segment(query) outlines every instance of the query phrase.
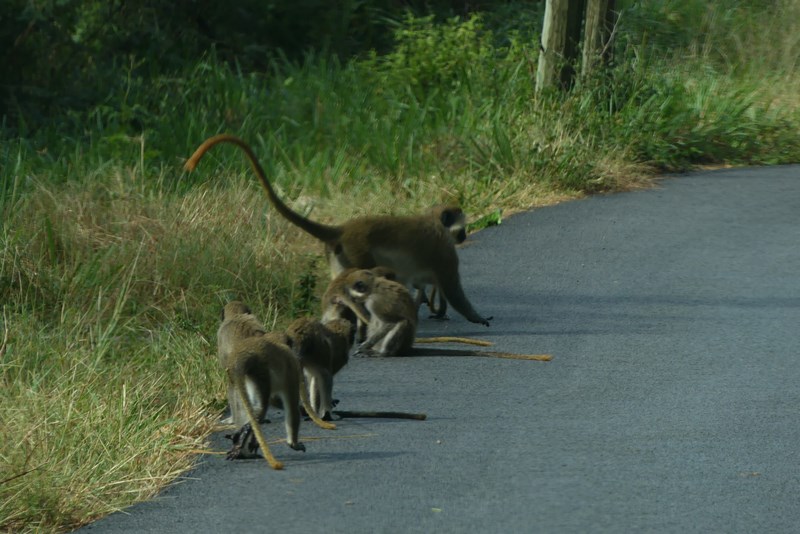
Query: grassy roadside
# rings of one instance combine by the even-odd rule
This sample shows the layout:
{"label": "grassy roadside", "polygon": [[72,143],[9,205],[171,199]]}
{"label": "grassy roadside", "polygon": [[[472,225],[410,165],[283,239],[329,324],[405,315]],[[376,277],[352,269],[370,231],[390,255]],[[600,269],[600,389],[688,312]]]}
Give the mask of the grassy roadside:
{"label": "grassy roadside", "polygon": [[104,104],[28,138],[4,138],[0,151],[0,383],[0,531],[55,531],[73,527],[147,497],[190,465],[225,401],[214,350],[219,305],[234,297],[246,299],[267,324],[278,329],[295,316],[316,311],[316,297],[324,288],[326,270],[317,245],[273,213],[240,154],[228,146],[215,149],[190,176],[181,171],[181,162],[206,136],[231,130],[250,141],[285,198],[317,219],[335,221],[360,213],[417,211],[441,201],[459,201],[474,219],[499,209],[515,211],[601,191],[617,191],[646,185],[655,172],[700,166],[800,162],[800,1],[780,1],[773,10],[708,8],[704,2],[664,2],[624,14],[617,65],[609,72],[584,81],[570,95],[533,95],[531,79],[538,53],[531,39],[490,33],[480,18],[436,24],[426,19],[408,19],[400,29],[394,53],[342,63],[311,56],[300,66],[276,61],[268,74],[243,73],[209,56],[174,76],[145,80],[130,74]]}

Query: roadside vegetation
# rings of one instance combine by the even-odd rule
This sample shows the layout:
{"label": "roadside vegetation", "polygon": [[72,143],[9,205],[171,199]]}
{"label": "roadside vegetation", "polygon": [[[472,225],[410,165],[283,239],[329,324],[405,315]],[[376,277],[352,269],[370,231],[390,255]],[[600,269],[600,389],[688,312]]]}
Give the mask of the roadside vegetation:
{"label": "roadside vegetation", "polygon": [[[279,328],[298,315],[315,312],[327,276],[319,246],[273,213],[240,152],[226,145],[214,149],[191,175],[182,171],[182,162],[206,136],[228,131],[250,141],[282,195],[296,208],[322,221],[337,221],[363,213],[410,213],[444,201],[460,203],[475,221],[498,222],[499,215],[590,194],[646,187],[657,173],[682,171],[700,166],[772,164],[800,162],[800,0],[724,1],[675,0],[627,2],[615,33],[614,63],[565,93],[533,93],[543,3],[489,2],[484,12],[397,13],[352,11],[348,20],[360,43],[349,42],[339,20],[328,21],[331,39],[310,50],[282,42],[247,48],[247,35],[234,34],[223,48],[195,39],[195,55],[165,57],[156,33],[104,64],[102,53],[123,30],[91,25],[109,15],[96,2],[55,2],[72,28],[71,39],[95,44],[97,58],[55,80],[37,71],[17,87],[4,81],[0,158],[0,531],[64,531],[150,496],[190,466],[225,404],[223,380],[215,355],[215,333],[221,304],[233,298],[245,299],[268,326]],[[46,38],[54,15],[14,0],[0,10],[0,39],[17,47],[18,61],[37,61],[17,27]]]}

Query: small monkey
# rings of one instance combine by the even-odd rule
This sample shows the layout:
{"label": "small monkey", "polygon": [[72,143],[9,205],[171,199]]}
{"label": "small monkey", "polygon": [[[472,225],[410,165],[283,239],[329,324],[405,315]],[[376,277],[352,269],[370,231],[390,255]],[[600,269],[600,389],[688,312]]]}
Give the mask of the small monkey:
{"label": "small monkey", "polygon": [[324,419],[329,418],[332,406],[333,377],[347,364],[355,333],[355,323],[339,318],[323,323],[315,319],[305,317],[296,319],[287,327],[286,334],[291,348],[298,358],[308,386],[311,408],[317,416]]}
{"label": "small monkey", "polygon": [[417,307],[406,287],[397,282],[378,277],[369,270],[363,269],[352,272],[346,276],[344,282],[344,291],[340,297],[341,302],[348,306],[359,319],[367,325],[367,337],[358,347],[357,354],[372,356],[394,356],[410,353],[417,327]]}
{"label": "small monkey", "polygon": [[[322,321],[326,322],[338,318],[343,318],[357,323],[356,341],[362,342],[366,338],[369,313],[363,305],[356,304],[348,295],[346,286],[348,277],[360,269],[349,268],[345,270],[331,282],[321,300],[322,310]],[[461,343],[482,346],[491,346],[490,342],[470,338],[460,337],[438,336],[440,337],[417,338],[413,341],[417,343]],[[398,297],[390,300],[401,307],[401,312],[416,320],[416,312],[418,305],[414,302],[413,309],[409,307],[407,298],[408,290],[400,284],[390,284],[394,289]],[[385,267],[376,267],[369,270],[376,278],[396,282],[396,277],[393,271]]]}
{"label": "small monkey", "polygon": [[335,319],[326,323],[310,318],[298,318],[289,325],[286,332],[288,343],[299,359],[308,384],[311,409],[315,409],[318,416],[329,421],[332,414],[340,418],[386,418],[426,420],[425,414],[390,411],[332,411],[333,402],[332,398],[333,376],[347,364],[354,335],[354,324],[344,319]]}
{"label": "small monkey", "polygon": [[[218,355],[221,367],[227,370],[227,361],[234,348],[234,344],[244,338],[264,335],[268,332],[252,313],[251,309],[245,304],[239,301],[232,301],[223,307],[221,314],[221,325],[218,330],[217,335]],[[231,424],[233,420],[233,399],[237,399],[232,383],[229,382],[227,394],[231,415],[221,421],[222,424]],[[225,323],[226,312],[230,318],[236,316],[236,321]]]}
{"label": "small monkey", "polygon": [[[347,305],[340,301],[339,297],[345,292],[344,285],[348,275],[358,270],[355,268],[347,268],[337,275],[331,282],[323,295],[321,300],[322,322],[328,322],[337,319],[345,319],[353,323],[358,322],[358,317]],[[397,281],[397,276],[395,272],[386,267],[376,267],[371,270],[375,276],[387,279],[388,280]],[[362,325],[359,324],[358,334],[362,335]]]}
{"label": "small monkey", "polygon": [[240,138],[225,133],[210,138],[203,142],[186,162],[185,167],[188,171],[194,170],[200,160],[209,149],[222,142],[232,143],[243,150],[274,208],[286,219],[325,244],[333,278],[347,267],[370,268],[382,265],[397,271],[398,279],[409,286],[422,287],[427,284],[436,285],[453,308],[469,321],[489,326],[490,317],[484,317],[477,313],[463,291],[458,269],[459,260],[450,232],[442,223],[442,219],[428,213],[414,216],[367,216],[351,219],[340,225],[326,225],[309,219],[294,211],[277,196],[250,146]]}
{"label": "small monkey", "polygon": [[[355,336],[354,341],[362,342],[366,338],[367,328],[367,323],[358,318],[354,312],[347,305],[343,303],[339,297],[345,293],[344,283],[349,274],[358,270],[355,268],[347,268],[333,279],[326,290],[321,300],[322,322],[326,323],[336,319],[344,319],[356,325]],[[381,266],[370,269],[375,276],[389,280],[396,281],[397,277],[394,271],[386,267]]]}
{"label": "small monkey", "polygon": [[[344,281],[345,293],[339,297],[361,320],[368,324],[366,340],[359,346],[356,354],[368,356],[398,356],[419,355],[442,356],[475,356],[544,361],[549,361],[553,357],[544,354],[524,355],[493,351],[472,351],[441,349],[428,349],[424,351],[416,351],[411,348],[415,338],[417,323],[417,308],[407,289],[399,283],[377,277],[368,270],[359,270],[349,274]],[[458,341],[464,338],[429,338],[435,341],[441,340]],[[429,339],[423,338],[417,342],[429,342]]]}
{"label": "small monkey", "polygon": [[[271,453],[258,423],[265,414],[270,400],[277,397],[281,400],[285,411],[285,425],[288,445],[295,450],[305,451],[305,446],[298,441],[300,418],[299,407],[301,402],[306,410],[310,412],[305,383],[297,360],[289,348],[284,344],[285,336],[271,333],[253,335],[253,317],[247,306],[235,300],[223,308],[223,320],[218,333],[219,356],[226,369],[229,385],[229,401],[234,425],[242,428],[239,442],[234,438],[234,447],[228,454],[229,459],[248,457],[245,446],[253,453],[255,446],[246,444],[251,430],[257,442],[272,469],[282,469],[283,464],[275,459]],[[313,421],[322,428],[333,429],[335,425],[319,420],[314,413],[309,413]]]}

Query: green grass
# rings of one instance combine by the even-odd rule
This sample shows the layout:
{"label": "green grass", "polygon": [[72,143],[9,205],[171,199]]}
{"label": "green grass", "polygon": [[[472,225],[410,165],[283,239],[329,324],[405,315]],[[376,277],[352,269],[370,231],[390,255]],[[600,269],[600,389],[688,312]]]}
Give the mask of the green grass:
{"label": "green grass", "polygon": [[704,2],[641,2],[624,16],[615,68],[580,82],[572,93],[535,95],[531,86],[538,51],[531,37],[490,34],[478,19],[435,24],[429,19],[406,20],[394,53],[340,62],[311,54],[300,65],[276,60],[268,73],[244,73],[209,54],[185,70],[153,79],[124,71],[101,105],[54,119],[52,127],[19,137],[6,134],[0,147],[0,383],[0,530],[64,530],[147,497],[188,467],[225,403],[214,338],[220,306],[234,297],[248,301],[269,328],[281,328],[294,316],[314,312],[327,276],[319,245],[273,213],[240,152],[229,146],[215,148],[192,175],[181,171],[182,162],[205,137],[226,130],[250,140],[284,199],[317,219],[336,222],[356,214],[414,212],[443,201],[459,201],[478,225],[496,224],[507,213],[599,191],[615,191],[647,185],[656,171],[678,171],[698,166],[800,162],[800,37],[800,1],[782,1],[770,13],[738,2],[716,10]]}

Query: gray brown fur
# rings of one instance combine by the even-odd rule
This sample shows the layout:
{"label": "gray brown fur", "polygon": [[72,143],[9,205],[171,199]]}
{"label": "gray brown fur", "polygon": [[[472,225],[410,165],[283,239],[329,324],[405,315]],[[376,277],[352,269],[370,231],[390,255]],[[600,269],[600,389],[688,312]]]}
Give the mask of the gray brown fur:
{"label": "gray brown fur", "polygon": [[333,276],[350,267],[369,269],[378,266],[386,266],[397,272],[399,280],[410,287],[420,288],[430,284],[436,285],[453,308],[471,322],[489,325],[490,318],[486,318],[477,313],[467,298],[462,288],[458,268],[459,262],[454,243],[449,231],[442,222],[442,214],[450,214],[444,210],[437,216],[431,213],[409,216],[367,216],[351,219],[340,225],[325,225],[309,219],[294,211],[279,198],[267,179],[263,169],[249,145],[239,138],[231,135],[223,134],[206,139],[185,164],[186,170],[193,170],[206,152],[215,145],[224,142],[235,144],[245,152],[270,201],[279,213],[291,222],[325,244]]}
{"label": "gray brown fur", "polygon": [[[297,440],[300,421],[300,366],[290,349],[283,342],[285,336],[266,333],[252,314],[247,306],[239,301],[227,303],[223,310],[223,320],[218,332],[219,359],[228,373],[228,399],[231,411],[231,421],[235,426],[240,427],[250,422],[256,432],[258,422],[265,416],[270,400],[275,397],[281,400],[285,413],[286,440],[289,446],[296,450],[304,450],[304,446]],[[250,402],[256,421],[249,421],[244,402]],[[238,390],[239,385],[243,386],[248,398],[242,398]]]}
{"label": "gray brown fur", "polygon": [[333,378],[348,362],[354,335],[355,323],[339,318],[323,323],[318,320],[310,318],[299,318],[292,322],[286,331],[290,346],[298,358],[309,389],[309,404],[320,418],[329,418],[332,407]]}
{"label": "gray brown fur", "polygon": [[341,299],[358,317],[368,325],[366,338],[358,347],[357,353],[368,356],[395,356],[409,354],[414,341],[417,324],[417,307],[406,287],[397,282],[378,277],[369,270],[360,270],[349,274],[345,280],[345,292]]}

